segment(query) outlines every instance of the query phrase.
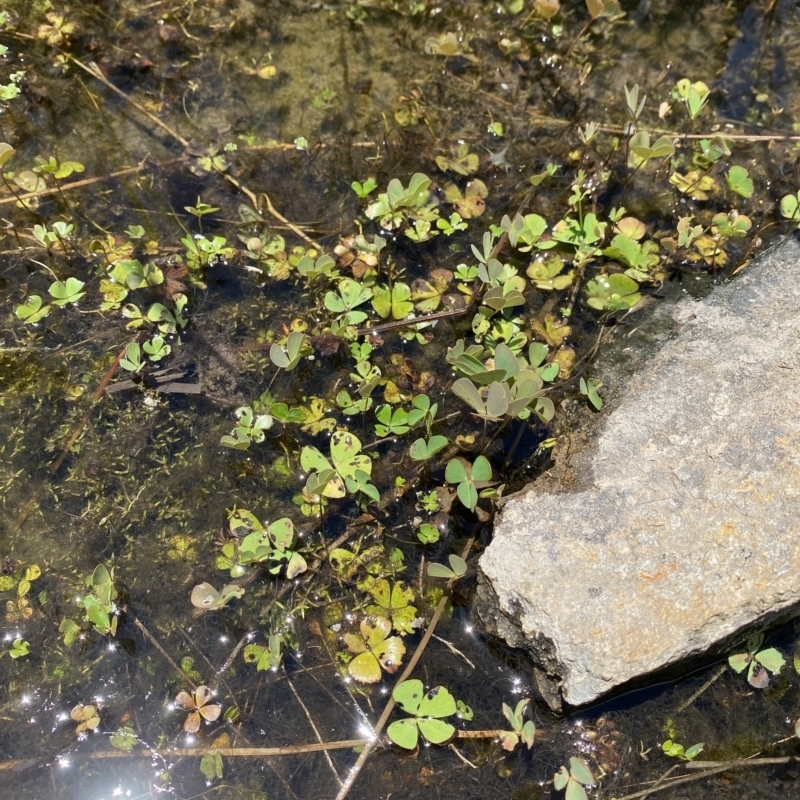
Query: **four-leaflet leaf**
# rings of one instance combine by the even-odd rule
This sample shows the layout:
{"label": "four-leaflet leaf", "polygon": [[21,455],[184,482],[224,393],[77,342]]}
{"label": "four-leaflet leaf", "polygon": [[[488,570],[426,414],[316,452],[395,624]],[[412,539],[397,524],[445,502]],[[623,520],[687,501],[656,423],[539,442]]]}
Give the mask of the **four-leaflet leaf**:
{"label": "four-leaflet leaf", "polygon": [[457,706],[455,698],[444,686],[438,686],[426,693],[421,680],[411,679],[396,685],[392,693],[393,700],[411,717],[395,721],[387,728],[387,734],[393,743],[410,751],[416,748],[420,732],[427,741],[436,744],[443,744],[453,737],[455,730],[453,725],[442,720],[457,713]]}

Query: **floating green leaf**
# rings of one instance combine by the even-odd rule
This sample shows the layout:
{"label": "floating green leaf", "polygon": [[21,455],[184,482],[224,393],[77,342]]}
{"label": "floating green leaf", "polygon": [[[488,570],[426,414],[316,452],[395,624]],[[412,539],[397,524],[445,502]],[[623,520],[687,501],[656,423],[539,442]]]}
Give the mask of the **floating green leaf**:
{"label": "floating green leaf", "polygon": [[201,757],[200,770],[209,782],[223,778],[223,763],[222,756],[218,753],[207,753]]}
{"label": "floating green leaf", "polygon": [[417,610],[412,604],[415,598],[414,590],[407,587],[400,581],[391,586],[388,580],[384,578],[380,578],[368,589],[376,604],[367,607],[367,613],[378,616],[391,619],[393,627],[396,631],[402,634],[409,634],[414,632],[412,624],[417,616]]}
{"label": "floating green leaf", "polygon": [[[789,194],[782,197],[780,201],[780,212],[783,217],[793,221],[800,219],[800,190],[795,195]],[[797,226],[800,227],[800,220]]]}
{"label": "floating green leaf", "polygon": [[50,305],[43,305],[43,301],[41,297],[37,295],[31,295],[23,303],[15,307],[14,312],[22,321],[28,324],[35,324],[48,315],[50,311]]}
{"label": "floating green leaf", "polygon": [[381,680],[382,669],[391,674],[398,670],[406,650],[401,637],[391,636],[392,624],[388,619],[381,617],[373,618],[373,624],[364,619],[360,624],[360,634],[345,634],[344,639],[351,653],[355,653],[356,657],[348,664],[348,671],[355,680],[364,683],[376,683]]}
{"label": "floating green leaf", "polygon": [[234,598],[240,598],[245,593],[244,589],[234,584],[226,585],[218,592],[210,583],[204,582],[195,586],[192,591],[191,596],[192,605],[198,608],[208,610],[217,610],[222,608]]}
{"label": "floating green leaf", "polygon": [[447,438],[441,435],[434,435],[428,440],[421,438],[418,439],[411,445],[409,453],[412,460],[419,461],[427,460],[446,447],[449,443]]}
{"label": "floating green leaf", "polygon": [[307,338],[302,332],[294,331],[288,335],[285,349],[274,343],[270,349],[270,359],[275,365],[288,371],[293,370],[299,363],[302,358],[311,354],[312,352],[311,348],[306,344]]}
{"label": "floating green leaf", "polygon": [[130,752],[135,747],[138,742],[138,738],[135,733],[134,729],[128,726],[122,726],[110,736],[110,743],[113,748],[126,752]]}
{"label": "floating green leaf", "polygon": [[432,744],[443,744],[455,734],[455,727],[443,721],[444,717],[451,716],[457,712],[457,705],[454,697],[444,686],[437,686],[426,694],[421,680],[413,679],[402,682],[395,687],[392,696],[398,706],[413,717],[412,719],[398,720],[387,728],[387,734],[394,743],[407,749],[415,749],[419,732]]}
{"label": "floating green leaf", "polygon": [[395,320],[405,319],[414,311],[414,304],[410,301],[411,290],[406,283],[396,283],[390,288],[383,286],[376,286],[373,290],[372,305],[378,315],[382,318],[386,318],[390,316]]}
{"label": "floating green leaf", "polygon": [[616,311],[625,310],[633,306],[641,299],[641,295],[638,291],[639,287],[636,281],[624,274],[616,273],[608,275],[600,275],[595,279],[588,282],[585,289],[588,305],[599,310]]}
{"label": "floating green leaf", "polygon": [[448,580],[453,580],[462,577],[467,572],[467,564],[462,558],[452,553],[448,558],[450,567],[437,563],[429,563],[427,568],[428,576],[436,578],[444,578]]}
{"label": "floating green leaf", "polygon": [[81,281],[73,277],[69,277],[65,282],[60,281],[56,281],[50,286],[48,291],[53,298],[52,305],[62,306],[71,303],[76,303],[85,293],[81,291],[85,284]]}
{"label": "floating green leaf", "polygon": [[726,175],[726,179],[729,187],[735,192],[743,197],[748,198],[752,196],[754,188],[753,182],[749,175],[748,171],[743,167],[736,165],[731,167]]}

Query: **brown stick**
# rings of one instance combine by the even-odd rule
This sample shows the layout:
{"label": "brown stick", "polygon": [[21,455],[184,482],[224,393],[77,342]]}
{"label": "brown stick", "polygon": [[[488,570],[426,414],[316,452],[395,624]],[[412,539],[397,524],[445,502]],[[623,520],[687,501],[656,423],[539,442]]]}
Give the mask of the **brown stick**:
{"label": "brown stick", "polygon": [[[186,748],[179,748],[162,751],[147,749],[133,751],[111,750],[101,750],[82,753],[70,753],[68,757],[72,759],[84,759],[88,760],[112,758],[153,758],[199,757],[216,754],[227,757],[257,757],[255,758],[285,756],[339,749],[347,749],[363,746],[367,740],[361,739],[305,744],[280,747],[252,748],[210,748],[206,747]],[[9,770],[20,771],[48,763],[49,759],[32,758],[7,761],[0,763],[0,772]]]}
{"label": "brown stick", "polygon": [[85,71],[101,82],[107,87],[135,108],[157,126],[161,128],[177,141],[187,148],[190,142],[184,138],[165,123],[109,81],[102,72],[96,63],[90,61],[88,65],[65,53],[69,61]]}
{"label": "brown stick", "polygon": [[91,185],[110,179],[132,174],[157,166],[165,166],[185,160],[185,155],[155,164],[148,164],[142,163],[134,167],[129,167],[98,177],[84,179],[63,184],[59,187],[51,188],[0,199],[0,205],[8,204],[33,198],[37,198]]}
{"label": "brown stick", "polygon": [[[216,748],[212,747],[178,748],[161,751],[153,749],[126,751],[116,749],[69,753],[67,758],[77,760],[112,759],[119,758],[150,758],[155,757],[166,759],[185,757],[201,757],[215,754],[226,757],[260,758],[269,757],[279,757],[362,747],[366,746],[373,740],[363,739],[328,741],[278,747],[226,747]],[[9,771],[21,771],[48,763],[52,759],[32,758],[11,760],[0,763],[0,772]],[[507,732],[500,730],[485,730],[483,731],[456,731],[456,739],[495,738]]]}
{"label": "brown stick", "polygon": [[393,322],[384,323],[369,327],[364,327],[357,329],[356,336],[369,335],[399,328],[410,327],[435,320],[453,317],[464,316],[468,311],[468,306],[464,308],[432,313],[417,318],[393,321]]}
{"label": "brown stick", "polygon": [[159,652],[170,665],[175,670],[191,685],[193,689],[197,689],[197,685],[191,678],[172,658],[143,624],[132,612],[128,612],[134,623],[140,630],[143,634]]}
{"label": "brown stick", "polygon": [[[789,756],[788,757],[741,759],[735,761],[720,763],[714,767],[708,768],[696,774],[678,777],[651,788],[616,798],[616,800],[637,800],[653,793],[659,792],[672,787],[702,779],[731,769],[749,766],[764,766],[791,763],[798,761],[798,757]],[[686,762],[685,767],[690,768],[696,766]],[[701,762],[706,764],[715,762]]]}

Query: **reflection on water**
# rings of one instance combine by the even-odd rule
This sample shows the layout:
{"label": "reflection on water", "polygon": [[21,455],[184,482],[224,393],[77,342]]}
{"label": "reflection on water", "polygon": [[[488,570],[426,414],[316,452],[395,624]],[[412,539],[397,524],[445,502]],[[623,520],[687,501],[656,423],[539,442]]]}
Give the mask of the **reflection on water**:
{"label": "reflection on water", "polygon": [[[0,664],[0,781],[5,795],[23,798],[199,797],[333,798],[358,757],[350,748],[321,753],[230,755],[245,748],[276,748],[368,737],[392,687],[391,677],[368,689],[340,676],[337,653],[330,608],[353,610],[355,577],[323,571],[324,580],[292,582],[262,574],[226,609],[195,615],[189,599],[193,586],[208,581],[219,589],[229,578],[216,564],[228,535],[227,509],[250,509],[263,521],[292,516],[312,553],[347,533],[362,547],[400,548],[406,562],[398,578],[418,588],[423,551],[410,530],[420,502],[412,491],[366,525],[351,502],[319,523],[302,517],[292,499],[303,487],[297,453],[304,443],[327,447],[327,433],[292,436],[277,429],[246,453],[219,447],[233,425],[232,409],[269,392],[291,405],[334,396],[349,380],[352,361],[333,351],[297,373],[275,371],[266,356],[275,333],[284,334],[304,306],[303,290],[292,281],[257,281],[242,254],[216,261],[201,281],[175,273],[191,296],[191,322],[167,363],[177,382],[202,384],[205,394],[127,390],[91,398],[131,334],[119,313],[96,313],[99,302],[54,309],[43,324],[27,330],[12,309],[33,292],[47,294],[51,258],[31,232],[60,218],[76,225],[68,263],[96,294],[100,252],[124,246],[131,225],[145,228],[139,246],[168,271],[186,233],[223,236],[240,251],[253,236],[281,234],[293,245],[302,240],[261,205],[266,224],[242,216],[239,207],[265,191],[279,214],[330,250],[362,208],[348,185],[373,174],[382,188],[390,177],[436,172],[434,158],[462,138],[481,157],[480,174],[490,188],[487,219],[514,212],[534,175],[552,159],[570,172],[581,146],[574,127],[592,121],[622,123],[622,84],[636,82],[655,99],[684,74],[711,83],[720,124],[743,123],[734,130],[791,129],[798,115],[798,16],[795,2],[679,4],[655,0],[637,5],[629,22],[596,22],[587,38],[576,40],[588,17],[577,2],[552,24],[509,13],[513,3],[236,3],[76,4],[63,11],[73,30],[53,12],[12,3],[4,70],[27,69],[22,97],[1,107],[0,135],[18,150],[5,169],[32,165],[36,156],[80,161],[86,170],[63,181],[103,179],[44,195],[33,210],[2,205],[0,388],[0,450],[2,597],[5,606]],[[350,796],[546,797],[553,773],[573,755],[583,755],[602,780],[603,796],[635,793],[671,766],[659,752],[661,741],[705,742],[708,759],[745,757],[788,735],[799,708],[797,676],[788,666],[770,689],[757,692],[728,670],[684,709],[685,702],[717,672],[710,670],[560,721],[534,703],[537,743],[531,752],[506,753],[493,739],[458,741],[459,758],[451,749],[422,746],[414,758],[382,745],[372,755]],[[528,666],[481,639],[468,622],[470,576],[462,581],[415,674],[428,686],[442,684],[476,711],[468,729],[494,730],[506,724],[500,708],[531,695]],[[465,333],[459,321],[443,320],[426,348],[387,332],[381,355],[413,384],[425,370],[440,369],[427,392],[448,414],[463,410],[443,388],[449,379],[439,347]],[[114,567],[118,626],[113,640],[84,624],[70,648],[64,642],[63,619],[84,620],[87,578],[100,562]],[[738,163],[749,163],[767,203],[796,188],[790,142],[742,144]],[[544,463],[535,453],[543,430],[505,430],[493,444],[497,465],[516,440],[516,463],[505,464],[518,484]],[[399,265],[413,280],[434,265],[453,269],[464,258],[465,242],[401,248]],[[791,789],[791,768],[777,765],[727,777],[739,797]],[[223,715],[188,733],[176,697],[201,685],[211,686]],[[423,555],[440,562],[488,530],[454,513],[449,534]],[[673,197],[632,182],[626,202],[655,225]],[[284,637],[282,668],[259,670],[242,656],[247,644],[260,644],[268,657],[270,634]],[[388,441],[379,444],[374,479],[386,489],[407,446]],[[536,194],[537,211],[545,215],[564,205],[570,182],[560,179]],[[136,99],[140,112],[65,56],[98,64],[110,83]],[[456,52],[447,59],[426,53],[426,41],[457,30]],[[714,778],[663,796],[714,797]],[[592,319],[577,320],[575,342],[590,350]],[[183,210],[199,200],[221,210],[198,220]],[[213,172],[213,158],[227,158],[231,183]],[[211,745],[225,754],[220,762],[190,753]],[[443,482],[440,474],[425,477],[419,487],[427,493]],[[448,422],[451,439],[469,427],[457,417]],[[486,128],[499,120],[507,135],[497,142]],[[419,600],[421,615],[432,613],[437,597]],[[349,420],[365,445],[376,436]],[[619,193],[623,178],[610,176],[607,192]],[[791,742],[766,753],[793,753]],[[409,654],[421,637],[408,635]],[[610,163],[614,140],[603,145]]]}

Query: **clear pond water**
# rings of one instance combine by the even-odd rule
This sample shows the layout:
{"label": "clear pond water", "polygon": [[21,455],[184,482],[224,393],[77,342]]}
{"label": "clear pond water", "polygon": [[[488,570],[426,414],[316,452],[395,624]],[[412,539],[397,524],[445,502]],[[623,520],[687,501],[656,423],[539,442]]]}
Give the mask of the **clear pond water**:
{"label": "clear pond water", "polygon": [[[658,242],[690,211],[706,226],[712,213],[734,207],[751,216],[760,241],[790,230],[774,204],[796,190],[800,11],[796,2],[624,3],[625,17],[590,21],[584,3],[569,2],[549,21],[500,2],[388,2],[329,4],[292,2],[78,3],[63,7],[8,1],[0,85],[22,70],[19,96],[0,103],[0,138],[15,149],[0,196],[0,542],[4,612],[0,665],[0,784],[4,797],[55,799],[129,797],[334,798],[358,757],[352,747],[322,752],[290,752],[293,746],[364,738],[386,704],[396,673],[371,686],[348,679],[342,633],[354,633],[372,599],[360,588],[368,567],[336,572],[325,558],[316,577],[246,573],[245,594],[221,610],[194,613],[192,587],[232,580],[218,565],[232,508],[249,509],[262,521],[293,518],[309,565],[336,541],[359,553],[378,547],[381,574],[415,589],[419,618],[429,619],[438,598],[423,567],[471,544],[470,568],[492,528],[458,504],[429,513],[420,499],[444,483],[444,463],[409,460],[410,439],[378,435],[372,413],[346,416],[334,401],[341,389],[355,392],[350,344],[330,341],[324,291],[247,255],[253,237],[332,252],[342,236],[377,232],[349,184],[373,175],[380,187],[419,171],[466,191],[467,178],[436,164],[464,142],[487,188],[486,211],[461,232],[419,243],[389,235],[390,280],[412,282],[469,260],[488,225],[516,212],[550,161],[559,168],[522,209],[553,220],[564,214],[576,171],[585,169],[591,207],[599,216],[624,203]],[[500,707],[530,696],[537,744],[506,753],[492,736],[407,753],[383,744],[372,753],[350,791],[351,798],[539,798],[555,796],[552,775],[573,756],[584,757],[599,780],[591,796],[619,797],[641,791],[673,765],[658,749],[665,738],[706,745],[702,759],[797,755],[792,726],[800,713],[791,629],[773,639],[788,663],[766,691],[719,667],[558,720],[532,694],[528,664],[481,637],[469,622],[472,570],[461,580],[414,673],[427,686],[444,685],[476,713],[458,728],[491,731],[507,726]],[[470,315],[442,319],[419,340],[386,330],[372,360],[407,395],[424,393],[441,406],[435,429],[473,458],[483,449],[510,491],[546,466],[548,428],[535,419],[483,426],[452,393],[445,347],[470,334]],[[235,425],[233,411],[270,391],[274,399],[347,428],[375,455],[371,475],[383,502],[358,508],[351,499],[330,502],[323,516],[304,516],[295,500],[305,484],[298,456],[304,446],[327,447],[329,432],[276,423],[263,442],[238,451],[219,444]],[[103,280],[117,250],[158,266],[169,281],[123,299],[144,308],[186,292],[188,322],[162,363],[147,366],[148,381],[94,398],[104,382],[132,379],[114,360],[138,334],[120,308],[104,308]],[[720,185],[708,202],[682,196],[668,183],[668,167],[637,171],[627,166],[624,84],[645,92],[647,129],[711,138],[721,131],[733,138],[732,155],[709,169]],[[577,366],[551,392],[576,407],[602,319],[581,300],[527,286],[523,331],[530,338],[532,321],[573,301],[570,342]],[[787,763],[736,771],[660,792],[666,798],[799,797],[797,766]],[[664,257],[665,281],[643,286],[657,300],[735,271],[757,246],[752,234],[729,245],[727,265]],[[114,637],[92,629],[80,604],[97,564],[113,566],[118,620]],[[26,325],[15,309],[69,276],[85,282],[84,297]],[[289,373],[269,363],[269,347],[294,327],[308,330],[316,356]],[[223,237],[234,251],[187,275],[179,268],[187,234]],[[712,88],[708,108],[693,122],[679,103],[659,118],[659,106],[683,76]],[[203,684],[213,688],[221,716],[189,733],[177,697]],[[280,668],[260,670],[242,657],[246,644],[269,645],[270,634],[284,637]],[[722,166],[747,166],[756,187],[751,198],[730,195]],[[42,167],[51,158],[84,166],[56,183]],[[423,547],[414,532],[421,519],[441,524],[443,537]],[[74,228],[45,247],[35,229],[61,220]],[[675,137],[686,173],[697,139]],[[163,366],[183,388],[164,392],[153,373]],[[595,143],[584,146],[578,133],[591,121],[602,125]],[[224,747],[220,774],[200,754]],[[69,647],[64,640],[65,617],[83,629]],[[416,628],[405,636],[406,661],[422,639]],[[216,209],[199,220],[185,209],[201,201]],[[38,196],[21,208],[16,197],[31,188]],[[285,748],[270,754],[245,755],[248,748]],[[711,677],[716,679],[689,706],[682,707]],[[125,728],[133,750],[118,749]]]}

